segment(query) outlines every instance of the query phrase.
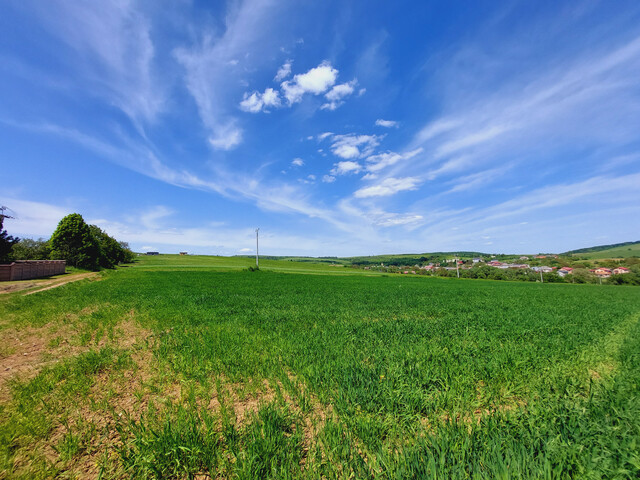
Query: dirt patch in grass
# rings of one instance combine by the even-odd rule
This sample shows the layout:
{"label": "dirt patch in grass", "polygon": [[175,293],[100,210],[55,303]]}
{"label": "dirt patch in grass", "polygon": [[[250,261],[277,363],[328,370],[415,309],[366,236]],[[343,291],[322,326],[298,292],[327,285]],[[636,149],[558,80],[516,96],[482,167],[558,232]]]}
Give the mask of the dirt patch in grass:
{"label": "dirt patch in grass", "polygon": [[[27,380],[36,376],[44,367],[52,365],[63,359],[77,355],[85,351],[89,350],[90,346],[80,346],[76,340],[79,333],[77,326],[73,323],[52,322],[41,327],[25,327],[18,329],[8,329],[2,332],[2,346],[0,350],[0,402],[7,402],[10,398],[10,389],[9,384],[12,379]],[[104,336],[92,345],[99,348],[111,343],[118,348],[130,349],[137,341],[144,341],[152,337],[151,332],[138,326],[133,320],[133,311],[114,329],[113,341]],[[88,315],[97,310],[95,306],[86,308],[73,316]]]}
{"label": "dirt patch in grass", "polygon": [[0,282],[0,294],[5,294],[28,290],[30,290],[23,294],[27,295],[58,287],[71,282],[89,278],[100,279],[98,272],[88,272],[84,273],[68,274],[62,276],[53,278],[35,279],[6,282]]}
{"label": "dirt patch in grass", "polygon": [[3,331],[3,344],[0,356],[0,402],[8,400],[10,396],[10,390],[8,384],[11,379],[18,378],[23,380],[35,377],[42,368],[57,362],[61,358],[79,353],[76,347],[72,346],[68,340],[76,334],[72,326],[49,324],[39,328],[26,327],[19,330],[15,329]]}
{"label": "dirt patch in grass", "polygon": [[[56,425],[47,439],[39,448],[48,462],[64,477],[91,479],[100,478],[101,469],[103,478],[126,478],[117,461],[117,448],[122,445],[121,431],[132,421],[139,422],[152,405],[157,406],[169,401],[178,403],[183,395],[183,386],[172,377],[158,373],[152,352],[148,348],[153,343],[153,336],[129,320],[119,324],[118,347],[131,349],[132,367],[119,372],[103,372],[92,378],[88,395],[80,399],[57,418]],[[64,445],[71,438],[77,443],[76,450],[65,457]]]}

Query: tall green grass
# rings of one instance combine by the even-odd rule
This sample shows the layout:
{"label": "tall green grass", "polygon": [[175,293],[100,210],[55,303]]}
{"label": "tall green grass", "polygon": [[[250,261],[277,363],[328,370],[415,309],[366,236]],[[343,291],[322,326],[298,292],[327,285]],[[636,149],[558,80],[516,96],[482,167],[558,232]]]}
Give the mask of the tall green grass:
{"label": "tall green grass", "polygon": [[[181,396],[160,406],[151,404],[138,417],[117,421],[118,438],[101,461],[104,474],[151,478],[190,478],[199,473],[242,478],[634,478],[640,474],[639,322],[640,300],[636,288],[464,281],[444,279],[346,275],[310,275],[272,271],[215,270],[157,264],[105,273],[103,281],[73,284],[26,297],[15,295],[0,302],[0,314],[7,325],[43,325],[51,321],[73,321],[90,338],[105,337],[132,311],[137,324],[154,334],[147,346],[157,375],[145,388],[162,396],[162,377],[183,384]],[[4,444],[47,442],[47,429],[27,431],[39,418],[64,419],[64,406],[74,391],[82,402],[84,391],[106,372],[134,371],[131,348],[117,348],[106,354],[90,341],[91,355],[107,355],[110,360],[97,370],[82,367],[84,360],[67,360],[64,368],[83,372],[85,386],[71,382],[52,382],[58,370],[47,370],[30,382],[15,385],[13,400],[0,409],[0,434]],[[62,472],[83,454],[73,425],[55,468]],[[243,397],[261,400],[242,422],[233,412]],[[2,452],[4,472],[21,472],[14,462],[19,448],[8,447]],[[20,409],[21,400],[57,399],[53,408]],[[225,387],[235,390],[212,408],[209,400]],[[46,477],[53,465],[39,457],[42,468],[33,470],[35,476]],[[86,425],[77,435],[94,436]]]}

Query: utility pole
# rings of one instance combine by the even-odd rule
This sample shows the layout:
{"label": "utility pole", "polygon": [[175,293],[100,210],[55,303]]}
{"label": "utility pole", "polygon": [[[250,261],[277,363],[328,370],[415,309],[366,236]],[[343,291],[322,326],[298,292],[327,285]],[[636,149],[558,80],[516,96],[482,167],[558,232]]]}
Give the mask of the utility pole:
{"label": "utility pole", "polygon": [[457,278],[460,278],[459,271],[458,259],[457,254],[455,258],[455,259],[457,275]]}
{"label": "utility pole", "polygon": [[543,276],[542,267],[540,267],[540,278],[542,284],[543,282]]}
{"label": "utility pole", "polygon": [[259,268],[259,228],[256,228],[255,233],[256,231],[256,268]]}

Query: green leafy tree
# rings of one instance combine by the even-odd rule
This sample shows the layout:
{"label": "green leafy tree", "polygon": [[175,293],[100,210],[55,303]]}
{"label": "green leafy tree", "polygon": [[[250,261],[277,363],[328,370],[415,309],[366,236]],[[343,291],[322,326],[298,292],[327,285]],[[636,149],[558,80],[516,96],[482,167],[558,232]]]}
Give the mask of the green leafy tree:
{"label": "green leafy tree", "polygon": [[51,258],[58,259],[65,259],[69,265],[84,269],[95,270],[99,270],[100,252],[100,246],[92,234],[90,227],[86,224],[83,218],[80,214],[75,213],[66,216],[59,223],[57,228],[51,237],[50,244],[52,249]]}
{"label": "green leafy tree", "polygon": [[126,242],[119,242],[114,238],[110,236],[96,225],[90,225],[89,227],[100,248],[100,254],[99,263],[102,268],[111,268],[121,263],[128,263],[132,262],[135,256]]}
{"label": "green leafy tree", "polygon": [[10,261],[10,255],[12,251],[14,244],[18,242],[19,238],[8,235],[7,231],[3,227],[3,223],[5,216],[0,213],[0,263],[5,263]]}
{"label": "green leafy tree", "polygon": [[13,246],[13,250],[11,256],[12,260],[42,260],[50,258],[51,249],[47,240],[41,238],[37,240],[35,240],[28,238],[23,238]]}

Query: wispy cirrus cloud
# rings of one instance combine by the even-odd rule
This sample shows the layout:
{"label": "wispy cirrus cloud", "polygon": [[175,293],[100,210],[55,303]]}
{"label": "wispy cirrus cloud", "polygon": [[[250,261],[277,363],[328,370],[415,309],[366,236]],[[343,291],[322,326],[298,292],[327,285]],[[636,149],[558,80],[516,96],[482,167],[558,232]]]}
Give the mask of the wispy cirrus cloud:
{"label": "wispy cirrus cloud", "polygon": [[[215,36],[212,32],[204,33],[196,44],[189,47],[175,48],[174,53],[175,58],[184,69],[184,79],[188,90],[196,103],[201,120],[210,132],[209,142],[214,148],[222,150],[232,150],[243,141],[243,130],[227,106],[227,98],[232,98],[239,85],[238,75],[228,68],[229,62],[234,61],[250,52],[258,53],[269,46],[274,39],[266,40],[275,23],[272,21],[278,13],[278,9],[268,0],[248,0],[236,5],[227,16],[222,35]],[[272,89],[267,89],[259,97],[256,91],[243,99],[244,107],[247,111],[257,111],[267,104],[274,106],[277,97]],[[262,58],[259,54],[251,58]]]}
{"label": "wispy cirrus cloud", "polygon": [[331,150],[333,154],[344,159],[354,159],[366,157],[372,154],[380,142],[383,137],[375,135],[368,135],[348,134],[338,135],[329,133],[320,135],[321,139],[327,138],[331,138]]}
{"label": "wispy cirrus cloud", "polygon": [[128,116],[141,130],[145,122],[152,122],[165,110],[167,87],[157,74],[157,67],[154,62],[156,53],[151,36],[151,21],[133,2],[102,2],[98,4],[71,2],[60,2],[54,10],[36,2],[30,4],[30,8],[40,19],[45,27],[57,38],[73,50],[75,57],[74,66],[82,83],[86,83],[94,92],[107,98]]}
{"label": "wispy cirrus cloud", "polygon": [[[563,61],[561,67],[552,66],[546,71],[537,70],[508,79],[500,86],[478,83],[475,92],[464,91],[468,99],[463,108],[458,109],[459,102],[453,93],[444,103],[450,102],[443,115],[427,123],[413,138],[411,146],[422,146],[429,154],[430,161],[441,160],[446,162],[454,155],[468,155],[477,158],[490,156],[496,159],[506,155],[525,152],[532,147],[545,152],[580,139],[592,145],[611,143],[612,135],[619,141],[633,141],[633,126],[640,121],[635,105],[640,101],[640,88],[627,80],[640,72],[640,36],[631,40],[619,42],[606,50],[592,51],[588,55]],[[632,121],[621,125],[612,132],[604,125],[617,124],[622,117]]]}
{"label": "wispy cirrus cloud", "polygon": [[417,177],[411,177],[397,178],[389,177],[376,184],[358,189],[354,194],[355,199],[356,198],[383,197],[390,196],[402,191],[415,190],[421,182]]}

